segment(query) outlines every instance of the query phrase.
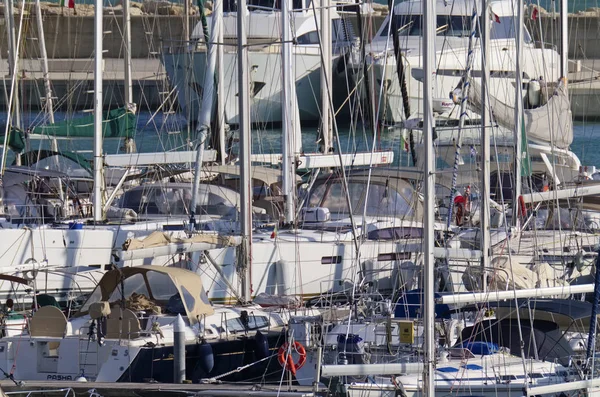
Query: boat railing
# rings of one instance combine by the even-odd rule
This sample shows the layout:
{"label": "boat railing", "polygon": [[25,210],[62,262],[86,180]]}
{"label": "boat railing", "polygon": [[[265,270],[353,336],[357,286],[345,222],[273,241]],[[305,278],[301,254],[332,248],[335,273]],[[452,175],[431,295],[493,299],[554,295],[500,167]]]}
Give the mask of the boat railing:
{"label": "boat railing", "polygon": [[550,49],[556,51],[558,51],[557,45],[556,44],[542,41],[533,41],[535,48],[540,49]]}
{"label": "boat railing", "polygon": [[[20,389],[15,391],[3,392],[3,395],[10,396],[33,396],[38,395],[45,396],[49,395],[56,396],[62,396],[66,397],[71,396],[75,397],[76,395],[74,388],[61,388],[59,389],[33,389],[29,390],[25,389]],[[90,391],[89,397],[98,397],[101,395],[94,391]]]}

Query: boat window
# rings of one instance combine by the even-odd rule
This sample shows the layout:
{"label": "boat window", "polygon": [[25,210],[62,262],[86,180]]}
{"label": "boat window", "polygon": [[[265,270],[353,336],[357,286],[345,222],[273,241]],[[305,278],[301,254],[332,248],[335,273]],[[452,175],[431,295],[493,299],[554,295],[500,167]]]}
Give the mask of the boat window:
{"label": "boat window", "polygon": [[191,293],[183,286],[181,286],[182,296],[183,294],[183,299],[188,310],[192,310],[195,306],[195,300]]}
{"label": "boat window", "polygon": [[[124,297],[126,298],[130,296],[134,293],[144,295],[149,298],[150,296],[143,274],[139,273],[131,276],[125,279],[123,283],[119,283],[115,289],[112,293],[108,301],[112,303],[113,302],[120,301]],[[121,286],[123,286],[123,291],[122,293]]]}
{"label": "boat window", "polygon": [[303,34],[297,38],[297,43],[301,45],[315,44],[319,44],[319,37],[317,32],[316,31],[313,31]]}
{"label": "boat window", "polygon": [[245,330],[243,325],[240,319],[238,318],[234,318],[226,321],[226,331],[232,333],[241,332]]}
{"label": "boat window", "polygon": [[423,238],[423,229],[416,227],[393,227],[391,228],[377,229],[372,231],[368,233],[368,239],[373,240],[393,240],[406,239]]}
{"label": "boat window", "polygon": [[179,293],[175,285],[169,276],[167,274],[151,271],[146,273],[148,283],[152,297],[156,300],[168,301],[170,297]]}
{"label": "boat window", "polygon": [[[437,18],[437,36],[464,37],[469,37],[471,30],[471,18],[468,16],[461,16],[439,15]],[[394,18],[395,25],[399,36],[423,36],[422,15],[395,15]],[[498,17],[498,21],[491,21],[490,26],[490,37],[492,40],[497,39],[515,39],[515,18],[511,16]],[[381,30],[380,36],[385,37],[389,35],[389,19],[386,19],[386,23],[385,28]],[[526,29],[524,31],[524,39],[526,43],[531,43],[531,37]],[[475,33],[475,37],[479,37],[480,33],[479,28]]]}
{"label": "boat window", "polygon": [[[402,194],[386,185],[370,184],[366,202],[367,207],[365,212],[369,216],[404,216],[413,214],[413,210],[409,200],[412,200],[413,191],[407,187],[402,189]],[[314,190],[309,200],[309,207],[315,207],[319,206],[328,208],[331,214],[342,213],[349,213],[346,195],[342,183],[336,181],[329,188],[323,200],[321,198],[325,189],[324,185],[321,185]],[[365,190],[367,186],[365,183],[351,183],[348,183],[350,200],[353,212],[357,215],[362,215],[364,211],[365,199]]]}
{"label": "boat window", "polygon": [[170,215],[183,215],[188,213],[189,206],[192,198],[191,189],[174,188],[166,187],[159,189],[155,189],[155,203],[159,214]]}
{"label": "boat window", "polygon": [[413,214],[413,209],[408,201],[394,189],[387,186],[372,184],[369,189],[366,214],[370,216],[404,216]]}
{"label": "boat window", "polygon": [[586,231],[599,229],[595,220],[585,216],[578,208],[554,208],[550,210],[547,208],[541,208],[535,212],[533,225],[530,227],[535,227],[536,229],[559,230],[582,230]]}
{"label": "boat window", "polygon": [[313,188],[308,201],[308,207],[311,208],[318,207],[320,206],[323,199],[323,197],[325,193],[327,185],[324,183],[320,185],[319,185],[314,188]]}
{"label": "boat window", "polygon": [[327,194],[321,206],[329,209],[330,213],[348,213],[348,207],[345,195],[343,190],[342,183],[337,182],[332,184],[328,190]]}
{"label": "boat window", "polygon": [[223,11],[224,13],[233,12],[237,12],[237,1],[235,0],[225,0],[223,4]]}
{"label": "boat window", "polygon": [[[516,37],[516,33],[515,29],[516,25],[513,22],[514,18],[509,16],[499,17],[499,21],[492,21],[491,25],[490,38],[491,40],[502,39],[513,39]],[[528,32],[527,29],[523,29],[523,37],[525,43],[531,43],[531,37]]]}
{"label": "boat window", "polygon": [[89,309],[90,305],[94,303],[99,302],[102,300],[102,291],[100,287],[101,286],[96,286],[96,287],[85,303],[80,309],[80,313],[85,313],[89,311]]}
{"label": "boat window", "polygon": [[257,6],[263,8],[274,8],[274,1],[272,0],[249,0],[247,4],[248,8],[252,8],[252,6]]}
{"label": "boat window", "polygon": [[257,316],[251,315],[249,319],[249,328],[252,329],[256,329],[266,327],[269,325],[269,321],[267,317],[265,316]]}

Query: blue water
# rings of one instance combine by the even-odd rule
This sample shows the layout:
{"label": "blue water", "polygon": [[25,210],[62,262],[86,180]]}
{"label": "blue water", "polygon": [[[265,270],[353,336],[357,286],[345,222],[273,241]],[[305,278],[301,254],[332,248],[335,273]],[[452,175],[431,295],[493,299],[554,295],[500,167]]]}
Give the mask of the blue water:
{"label": "blue water", "polygon": [[[166,116],[159,114],[154,117],[149,112],[141,112],[137,118],[137,131],[135,139],[138,151],[143,152],[151,152],[186,148],[188,134],[183,117],[176,115]],[[570,149],[578,156],[584,165],[593,165],[600,168],[600,123],[589,123],[579,122],[574,125],[574,140]],[[369,132],[361,126],[352,133],[347,126],[340,126],[339,135],[343,153],[351,153],[357,151],[366,151],[371,149],[372,140]],[[281,130],[268,130],[264,131],[254,130],[252,135],[253,139],[253,153],[281,153]],[[394,150],[396,163],[406,164],[407,156],[400,148],[402,140],[400,131],[384,129],[378,136],[376,140],[376,148],[383,150]],[[91,139],[59,140],[59,149],[65,151],[81,151],[84,156],[91,158],[91,151],[93,144]],[[318,135],[315,127],[303,127],[302,138],[303,150],[308,153],[316,152],[318,147],[317,141]],[[104,153],[115,153],[119,152],[123,142],[117,139],[111,139],[104,142]],[[39,114],[28,114],[23,117],[25,125],[40,123]],[[33,140],[32,149],[49,148],[49,141]],[[0,113],[0,126],[6,122],[6,113]],[[56,113],[56,120],[59,121],[68,116],[64,113]],[[195,135],[190,131],[192,141]],[[11,156],[8,161],[13,161]]]}

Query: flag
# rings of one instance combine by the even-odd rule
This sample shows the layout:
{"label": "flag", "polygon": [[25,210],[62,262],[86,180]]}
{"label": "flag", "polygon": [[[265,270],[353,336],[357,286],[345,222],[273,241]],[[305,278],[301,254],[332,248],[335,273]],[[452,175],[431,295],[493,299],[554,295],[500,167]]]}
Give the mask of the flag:
{"label": "flag", "polygon": [[537,20],[538,18],[539,11],[537,7],[534,7],[531,15],[531,19],[533,20]]}
{"label": "flag", "polygon": [[[63,7],[66,5],[69,6],[67,7],[73,9],[75,8],[75,4],[74,0],[60,0],[60,6]],[[64,3],[68,2],[67,3],[67,4]]]}
{"label": "flag", "polygon": [[407,140],[405,135],[405,131],[403,131],[400,138],[400,145],[402,149],[404,152],[408,152],[409,150],[409,144]]}
{"label": "flag", "polygon": [[276,224],[274,228],[274,229],[270,237],[271,239],[275,239],[277,237],[278,229]]}
{"label": "flag", "polygon": [[496,23],[501,23],[500,18],[498,15],[492,12],[492,14],[493,18]]}

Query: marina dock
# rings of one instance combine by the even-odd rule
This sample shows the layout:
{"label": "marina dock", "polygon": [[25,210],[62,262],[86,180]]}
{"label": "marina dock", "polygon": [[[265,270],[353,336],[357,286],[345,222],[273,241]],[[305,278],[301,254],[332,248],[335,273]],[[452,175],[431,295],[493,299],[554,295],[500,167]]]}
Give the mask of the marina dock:
{"label": "marina dock", "polygon": [[241,385],[231,384],[170,384],[148,383],[110,383],[66,381],[25,381],[21,387],[9,380],[2,380],[0,386],[4,392],[14,392],[35,391],[39,393],[43,391],[45,396],[64,396],[70,388],[76,395],[91,396],[90,390],[94,390],[104,397],[111,397],[142,396],[146,397],[161,396],[183,396],[188,395],[222,397],[232,396],[241,397],[310,397],[325,396],[324,392],[315,394],[312,387],[294,385],[290,387],[286,385],[279,387],[275,385],[255,385],[245,384]]}

